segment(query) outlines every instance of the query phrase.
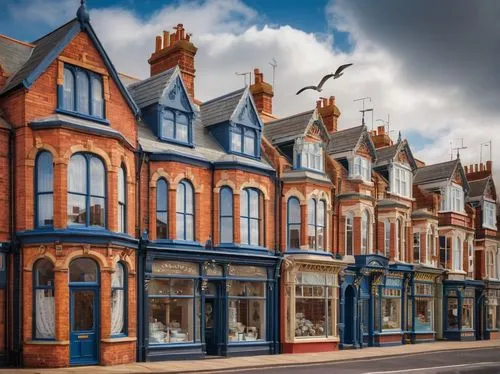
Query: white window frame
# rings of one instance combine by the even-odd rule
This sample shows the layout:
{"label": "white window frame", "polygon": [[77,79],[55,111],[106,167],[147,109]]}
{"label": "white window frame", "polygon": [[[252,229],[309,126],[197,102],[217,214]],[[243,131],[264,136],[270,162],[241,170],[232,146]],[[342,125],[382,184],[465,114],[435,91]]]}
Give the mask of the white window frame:
{"label": "white window frame", "polygon": [[433,244],[434,239],[433,232],[431,227],[428,227],[426,234],[426,248],[425,252],[426,256],[425,263],[427,264],[431,264],[432,260]]}
{"label": "white window frame", "polygon": [[[324,150],[322,144],[318,143],[308,142],[304,142],[301,137],[301,140],[296,142],[294,151],[295,163],[296,167],[300,169],[308,169],[317,171],[324,172]],[[300,154],[300,158],[298,157]]]}
{"label": "white window frame", "polygon": [[495,230],[497,230],[496,219],[496,203],[492,201],[487,200],[483,200],[483,227]]}
{"label": "white window frame", "polygon": [[349,160],[349,178],[354,179],[360,179],[366,182],[371,182],[372,170],[371,160],[364,157],[359,156],[355,156]]}
{"label": "white window frame", "polygon": [[392,163],[390,174],[390,185],[391,193],[404,197],[408,198],[412,198],[412,194],[413,176],[411,168],[407,165],[396,163]]}
{"label": "white window frame", "polygon": [[[420,232],[414,232],[413,235],[413,243],[412,247],[413,251],[412,255],[413,255],[413,262],[421,263],[421,239]],[[416,259],[414,258],[415,256],[415,251],[417,247],[418,249],[418,258]]]}
{"label": "white window frame", "polygon": [[361,254],[364,255],[371,254],[371,214],[366,210],[362,212],[361,223]]}
{"label": "white window frame", "polygon": [[[452,257],[452,266],[453,270],[458,271],[464,270],[463,269],[463,245],[462,240],[460,237],[456,236],[453,240]],[[458,258],[457,256],[458,253]]]}
{"label": "white window frame", "polygon": [[465,208],[464,201],[464,191],[462,186],[452,183],[442,190],[441,193],[440,212],[456,212],[463,213]]}
{"label": "white window frame", "polygon": [[471,275],[474,276],[474,250],[473,241],[474,240],[470,239],[468,241],[468,272],[473,274]]}
{"label": "white window frame", "polygon": [[390,246],[391,236],[391,224],[389,220],[390,219],[385,219],[384,222],[384,256],[388,258],[390,257]]}

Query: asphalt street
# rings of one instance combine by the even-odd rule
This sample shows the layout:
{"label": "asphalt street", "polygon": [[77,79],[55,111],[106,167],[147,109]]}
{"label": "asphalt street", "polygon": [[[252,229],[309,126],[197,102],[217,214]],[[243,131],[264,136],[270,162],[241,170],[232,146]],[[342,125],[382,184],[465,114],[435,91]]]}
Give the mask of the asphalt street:
{"label": "asphalt street", "polygon": [[490,349],[474,349],[454,351],[435,352],[402,356],[340,362],[329,364],[308,365],[249,370],[237,371],[241,374],[254,374],[258,371],[268,374],[321,374],[325,373],[346,374],[392,374],[407,373],[426,374],[443,373],[448,374],[455,373],[496,374],[500,373],[500,349],[495,347]]}

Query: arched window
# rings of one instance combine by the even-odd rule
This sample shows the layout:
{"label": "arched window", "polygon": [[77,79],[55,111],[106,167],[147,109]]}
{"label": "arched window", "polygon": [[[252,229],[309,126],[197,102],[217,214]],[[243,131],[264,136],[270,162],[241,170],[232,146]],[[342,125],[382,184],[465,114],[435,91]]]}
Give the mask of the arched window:
{"label": "arched window", "polygon": [[462,270],[462,242],[460,238],[456,237],[454,241],[453,252],[453,270]]}
{"label": "arched window", "polygon": [[99,279],[98,274],[98,268],[96,262],[90,258],[86,258],[82,257],[75,260],[70,263],[69,270],[69,279],[71,283],[98,283]]}
{"label": "arched window", "polygon": [[247,188],[240,193],[240,223],[241,243],[254,246],[257,246],[261,244],[261,228],[263,205],[261,194],[257,189]]}
{"label": "arched window", "polygon": [[177,187],[176,210],[176,239],[194,241],[194,198],[192,185],[186,180],[182,180]]}
{"label": "arched window", "polygon": [[166,180],[162,178],[157,181],[156,198],[156,239],[168,239],[168,188]]}
{"label": "arched window", "polygon": [[287,248],[298,249],[300,248],[301,224],[301,219],[300,204],[298,199],[292,196],[288,201],[288,206],[287,213],[288,211],[287,222],[288,227],[287,234]]}
{"label": "arched window", "polygon": [[67,68],[65,68],[64,71],[63,95],[62,102],[62,107],[63,109],[72,111],[75,110],[75,82],[73,73]]}
{"label": "arched window", "polygon": [[353,254],[353,221],[354,219],[352,213],[348,213],[346,216],[345,221],[345,235],[346,241],[345,245],[346,251],[346,255],[348,255],[352,256]]}
{"label": "arched window", "polygon": [[119,262],[115,266],[115,270],[112,276],[111,284],[112,296],[111,326],[111,335],[125,335],[127,330],[127,282],[127,275],[125,266]]}
{"label": "arched window", "polygon": [[54,274],[54,268],[51,262],[46,259],[40,259],[34,264],[33,279],[33,286],[34,292],[33,296],[34,300],[33,317],[33,335],[34,339],[55,339],[55,323]]}
{"label": "arched window", "polygon": [[53,226],[53,161],[52,154],[47,151],[42,151],[37,155],[36,162],[35,190],[36,212],[36,228]]}
{"label": "arched window", "polygon": [[81,70],[77,70],[77,89],[76,93],[77,101],[77,111],[84,114],[89,114],[89,77],[87,73]]}
{"label": "arched window", "polygon": [[368,254],[370,251],[370,225],[371,225],[369,212],[365,210],[362,215],[361,222],[361,254],[364,255]]}
{"label": "arched window", "polygon": [[325,235],[326,217],[326,213],[325,202],[322,200],[310,199],[308,203],[308,244],[310,249],[319,250],[325,250]]}
{"label": "arched window", "polygon": [[118,232],[126,232],[126,173],[123,166],[119,169],[118,176]]}
{"label": "arched window", "polygon": [[220,243],[233,243],[233,193],[230,187],[223,187],[220,191]]}
{"label": "arched window", "polygon": [[384,222],[384,256],[389,258],[390,256],[390,251],[391,231],[391,226],[390,222],[387,218]]}
{"label": "arched window", "polygon": [[106,176],[104,165],[101,159],[91,154],[84,154],[80,153],[72,156],[69,163],[68,170],[68,225],[97,226],[105,227],[105,222],[106,185],[105,174]]}

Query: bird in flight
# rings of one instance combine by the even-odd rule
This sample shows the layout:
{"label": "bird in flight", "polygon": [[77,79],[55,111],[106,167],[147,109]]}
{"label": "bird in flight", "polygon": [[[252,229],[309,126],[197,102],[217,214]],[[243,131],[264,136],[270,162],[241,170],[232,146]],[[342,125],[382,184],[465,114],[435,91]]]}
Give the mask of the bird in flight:
{"label": "bird in flight", "polygon": [[336,79],[343,75],[343,70],[352,65],[352,63],[348,63],[350,64],[345,64],[338,67],[335,73],[328,74],[323,77],[317,86],[306,86],[300,89],[296,94],[297,95],[298,95],[304,91],[309,89],[314,90],[320,92],[322,91],[322,87],[327,80],[333,77],[335,79]]}

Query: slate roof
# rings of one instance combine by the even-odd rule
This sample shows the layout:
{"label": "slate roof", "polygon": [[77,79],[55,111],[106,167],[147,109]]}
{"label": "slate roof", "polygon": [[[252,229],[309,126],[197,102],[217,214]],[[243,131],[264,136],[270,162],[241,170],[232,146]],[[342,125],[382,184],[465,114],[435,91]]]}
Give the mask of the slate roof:
{"label": "slate roof", "polygon": [[481,179],[477,180],[469,181],[470,188],[469,192],[469,196],[470,198],[479,197],[483,196],[486,188],[490,180],[490,179],[489,175],[488,177]]}
{"label": "slate roof", "polygon": [[5,72],[11,77],[16,73],[29,58],[34,47],[0,35],[0,65]]}
{"label": "slate roof", "polygon": [[231,117],[239,103],[246,88],[243,88],[219,97],[208,101],[201,104],[200,108],[202,121],[202,126],[205,127],[228,121]]}
{"label": "slate roof", "polygon": [[308,126],[314,111],[314,110],[308,111],[267,123],[264,127],[264,136],[273,144],[278,144],[293,140],[302,135],[303,135]]}
{"label": "slate roof", "polygon": [[398,143],[391,146],[380,148],[376,150],[377,156],[377,165],[391,160],[395,157],[398,151],[399,145],[399,143]]}
{"label": "slate roof", "polygon": [[417,169],[417,171],[414,177],[414,184],[424,184],[432,182],[435,182],[452,178],[454,172],[458,162],[458,159],[449,161],[431,165],[425,166]]}
{"label": "slate roof", "polygon": [[70,30],[79,22],[76,18],[67,23],[32,43],[35,47],[29,57],[21,68],[8,81],[1,93],[4,93],[16,87],[24,81],[52,51],[58,43],[62,41]]}
{"label": "slate roof", "polygon": [[127,89],[140,109],[155,103],[157,103],[162,95],[165,88],[169,83],[172,76],[176,69],[176,67],[174,67],[151,77],[128,86]]}
{"label": "slate roof", "polygon": [[330,134],[330,141],[327,150],[329,154],[335,154],[344,152],[352,150],[356,147],[360,138],[365,130],[366,130],[366,126],[362,125],[360,126],[354,127],[338,131],[334,133]]}
{"label": "slate roof", "polygon": [[118,75],[124,86],[127,87],[135,83],[141,82],[141,79],[133,77],[123,73],[118,73]]}

